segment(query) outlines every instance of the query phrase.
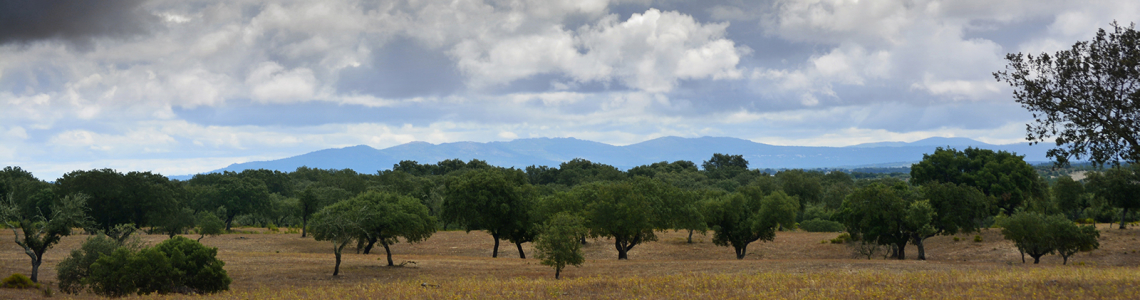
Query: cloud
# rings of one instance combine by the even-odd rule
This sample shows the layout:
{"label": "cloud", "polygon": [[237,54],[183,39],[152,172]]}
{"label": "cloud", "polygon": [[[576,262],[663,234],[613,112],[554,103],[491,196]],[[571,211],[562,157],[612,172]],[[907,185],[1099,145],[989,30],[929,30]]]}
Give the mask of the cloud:
{"label": "cloud", "polygon": [[451,51],[461,69],[468,75],[469,81],[476,87],[506,83],[538,74],[557,73],[567,76],[578,82],[608,81],[615,80],[630,88],[651,92],[668,92],[677,85],[678,80],[695,79],[734,79],[742,77],[736,66],[749,49],[736,47],[734,42],[723,37],[727,24],[701,24],[688,15],[650,9],[641,14],[634,14],[626,21],[620,22],[617,15],[608,15],[594,24],[572,31],[553,25],[532,34],[513,36],[497,39],[467,39],[457,44]]}
{"label": "cloud", "polygon": [[142,0],[107,1],[63,0],[59,1],[0,1],[0,45],[12,43],[27,43],[52,39],[61,39],[85,48],[89,47],[92,40],[98,38],[123,38],[147,33],[159,18],[148,13]]}

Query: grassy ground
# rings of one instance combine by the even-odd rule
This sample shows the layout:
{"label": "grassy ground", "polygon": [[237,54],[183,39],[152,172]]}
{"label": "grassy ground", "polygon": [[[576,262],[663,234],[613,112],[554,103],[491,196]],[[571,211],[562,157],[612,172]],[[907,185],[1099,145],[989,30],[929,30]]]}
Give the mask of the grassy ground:
{"label": "grassy ground", "polygon": [[[685,243],[686,232],[660,232],[658,241],[637,246],[630,253],[630,260],[619,262],[611,240],[591,240],[585,247],[587,262],[581,267],[563,270],[563,280],[553,280],[553,269],[538,264],[530,244],[523,245],[529,259],[520,259],[513,244],[501,243],[499,258],[490,258],[493,240],[483,232],[441,231],[422,244],[397,244],[392,247],[395,263],[409,262],[402,267],[386,267],[382,248],[377,247],[372,254],[346,254],[340,277],[330,277],[334,261],[331,244],[284,233],[269,233],[262,229],[239,229],[250,233],[238,233],[204,238],[202,244],[219,248],[219,256],[234,281],[229,292],[204,297],[225,299],[366,298],[689,298],[912,298],[1133,298],[1140,290],[1140,241],[1140,229],[1117,230],[1102,223],[1101,249],[1071,257],[1069,266],[1061,266],[1060,256],[1044,256],[1040,265],[1022,264],[1017,250],[994,229],[981,232],[983,242],[973,242],[975,234],[932,238],[927,241],[927,261],[912,260],[918,253],[913,246],[907,247],[908,260],[858,259],[848,246],[820,242],[837,236],[833,233],[780,232],[774,242],[752,244],[745,260],[736,260],[731,249],[710,244],[710,236],[695,234],[693,244]],[[30,272],[30,260],[12,240],[11,230],[0,233],[0,276]],[[41,270],[41,282],[55,283],[55,266],[87,236],[71,236],[48,252]],[[0,289],[0,299],[34,299],[43,297],[40,291]],[[143,239],[152,245],[161,241],[165,236],[147,235]],[[55,293],[54,298],[68,298],[77,296]],[[88,293],[77,298],[93,298]],[[438,286],[425,288],[424,283]]]}

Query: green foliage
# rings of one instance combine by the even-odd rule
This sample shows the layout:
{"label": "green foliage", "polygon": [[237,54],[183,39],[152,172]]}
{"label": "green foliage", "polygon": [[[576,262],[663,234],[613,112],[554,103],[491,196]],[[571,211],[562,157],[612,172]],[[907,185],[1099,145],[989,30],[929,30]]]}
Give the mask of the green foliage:
{"label": "green foliage", "polygon": [[227,290],[231,281],[224,269],[224,262],[216,259],[217,249],[208,247],[188,238],[176,236],[153,247],[169,258],[172,266],[181,274],[174,282],[176,287],[185,286],[197,293],[210,293]]}
{"label": "green foliage", "polygon": [[1087,188],[1100,200],[1104,200],[1101,204],[1106,204],[1116,208],[1120,208],[1120,228],[1124,230],[1128,211],[1140,209],[1140,190],[1140,169],[1140,163],[1129,168],[1119,166],[1111,168],[1103,173],[1097,172],[1089,172],[1087,180],[1088,182]]}
{"label": "green foliage", "polygon": [[31,280],[38,283],[38,270],[43,261],[43,256],[45,252],[60,241],[62,237],[70,235],[73,228],[85,226],[90,222],[85,213],[87,196],[82,194],[74,194],[63,198],[53,203],[50,216],[45,216],[41,214],[29,215],[22,215],[15,202],[9,197],[8,201],[0,202],[0,223],[12,229],[15,241],[32,260]]}
{"label": "green foliage", "polygon": [[973,241],[977,243],[983,242],[983,237],[982,239],[981,235],[975,235]]}
{"label": "green foliage", "polygon": [[134,251],[141,248],[138,243],[129,243],[125,244],[121,242],[102,234],[99,234],[88,238],[78,249],[72,250],[69,256],[62,261],[57,266],[57,278],[59,282],[58,286],[62,292],[70,294],[76,294],[84,290],[86,287],[85,279],[90,275],[90,268],[100,256],[110,255],[117,249],[124,246],[129,250]]}
{"label": "green foliage", "polygon": [[344,202],[338,203],[333,205],[367,208],[358,212],[361,239],[370,243],[379,242],[386,250],[389,266],[394,266],[389,245],[399,242],[397,238],[401,237],[411,243],[427,240],[436,230],[435,224],[436,220],[428,214],[428,209],[417,199],[392,193],[370,191]]}
{"label": "green foliage", "polygon": [[208,248],[195,241],[178,236],[167,240],[151,248],[145,248],[136,252],[122,246],[108,255],[103,255],[90,265],[89,274],[84,281],[88,284],[94,293],[105,296],[118,297],[134,294],[142,295],[153,293],[165,294],[174,292],[187,293],[211,293],[227,290],[231,280],[223,268],[224,262],[216,259],[216,248]]}
{"label": "green foliage", "polygon": [[846,243],[852,240],[852,238],[850,234],[845,232],[840,234],[836,237],[828,241],[832,244],[841,244]]}
{"label": "green foliage", "polygon": [[335,204],[326,207],[314,214],[310,229],[315,240],[320,241],[329,241],[333,244],[336,261],[334,269],[333,276],[339,276],[339,268],[344,247],[349,243],[364,235],[363,227],[365,222],[364,215],[367,213],[368,207],[354,207],[344,204]]}
{"label": "green foliage", "polygon": [[198,241],[199,241],[206,236],[215,236],[223,233],[225,225],[222,220],[213,213],[206,211],[197,213],[197,221],[196,228],[199,235]]}
{"label": "green foliage", "polygon": [[[934,209],[929,201],[918,201],[916,192],[903,182],[891,186],[875,183],[856,190],[845,201],[835,217],[854,236],[860,236],[863,240],[884,245],[893,245],[897,247],[896,258],[905,259],[905,245],[913,239],[917,242],[921,242],[919,237],[933,235],[936,231],[930,223],[934,216]],[[920,260],[924,251],[920,246]]]}
{"label": "green foliage", "polygon": [[16,273],[0,280],[0,287],[5,288],[23,289],[32,288],[39,288],[41,284],[34,282],[28,277],[22,274]]}
{"label": "green foliage", "polygon": [[776,230],[781,226],[794,229],[795,216],[799,209],[799,200],[780,191],[776,191],[766,196],[753,195],[747,195],[740,193],[734,193],[708,203],[706,209],[706,219],[710,228],[714,231],[713,243],[719,246],[731,246],[735,249],[737,259],[743,259],[747,252],[747,245],[757,240],[770,241],[774,239]]}
{"label": "green foliage", "polygon": [[800,223],[799,228],[800,228],[808,232],[841,232],[845,230],[844,226],[839,222],[816,218],[814,219],[808,220]]}
{"label": "green foliage", "polygon": [[1058,178],[1052,189],[1054,202],[1056,206],[1072,220],[1078,220],[1080,213],[1088,205],[1085,200],[1085,187],[1081,182],[1073,180],[1070,176],[1063,176]]}
{"label": "green foliage", "polygon": [[936,182],[962,184],[978,188],[985,194],[993,198],[993,204],[1005,214],[1012,214],[1018,207],[1022,207],[1031,198],[1044,199],[1045,194],[1041,180],[1035,169],[1023,160],[1023,156],[1003,151],[996,152],[986,149],[968,148],[963,151],[938,147],[933,154],[924,154],[923,160],[911,167],[911,184],[924,185],[929,182]]}
{"label": "green foliage", "polygon": [[588,230],[584,227],[582,218],[566,212],[562,212],[555,215],[546,221],[541,234],[536,238],[535,247],[538,252],[537,256],[543,265],[552,266],[556,271],[555,278],[559,280],[561,271],[566,265],[580,266],[585,260],[582,253],[579,238],[587,234]]}
{"label": "green foliage", "polygon": [[1027,254],[1034,258],[1034,264],[1038,263],[1041,256],[1057,252],[1063,257],[1066,264],[1069,256],[1080,251],[1088,251],[1100,247],[1098,242],[1099,232],[1091,225],[1079,227],[1061,215],[1045,215],[1037,213],[1020,212],[1003,220],[1001,224],[1003,236],[1008,240],[1013,241],[1015,245],[1023,254]]}
{"label": "green foliage", "polygon": [[748,160],[745,160],[743,155],[733,155],[714,153],[712,157],[702,163],[701,166],[709,178],[714,180],[725,179],[730,179],[734,178],[741,173],[748,171]]}
{"label": "green foliage", "polygon": [[977,188],[962,184],[935,182],[929,182],[922,187],[923,196],[928,200],[933,209],[931,223],[936,234],[947,235],[977,231],[982,219],[988,216],[989,209],[988,200],[984,194]]}
{"label": "green foliage", "polygon": [[1140,161],[1140,125],[1136,99],[1140,89],[1140,85],[1133,84],[1140,78],[1140,51],[1136,50],[1140,40],[1140,34],[1133,26],[1123,27],[1113,21],[1111,33],[1101,28],[1092,40],[1076,42],[1069,50],[1058,51],[1052,56],[1044,53],[1037,56],[1008,53],[1006,69],[993,74],[996,79],[1012,85],[1014,99],[1032,113],[1035,120],[1026,126],[1029,142],[1056,142],[1056,148],[1048,150],[1047,155],[1061,165],[1067,164],[1070,157],[1085,158],[1097,165],[1122,161],[1135,163]]}
{"label": "green foliage", "polygon": [[[487,230],[495,240],[492,257],[497,257],[499,239],[507,239],[517,244],[533,240],[535,228],[532,212],[535,199],[525,175],[522,171],[513,169],[487,168],[466,172],[449,180],[446,185],[446,199],[443,205],[443,217],[446,221],[460,224],[468,230]],[[520,256],[525,257],[521,250]]]}

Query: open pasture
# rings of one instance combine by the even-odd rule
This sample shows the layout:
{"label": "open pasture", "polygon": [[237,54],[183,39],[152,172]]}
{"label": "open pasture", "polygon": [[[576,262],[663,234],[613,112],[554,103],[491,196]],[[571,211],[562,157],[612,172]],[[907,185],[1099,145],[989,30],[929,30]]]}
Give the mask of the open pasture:
{"label": "open pasture", "polygon": [[[334,262],[331,243],[299,238],[299,234],[270,233],[258,228],[239,228],[246,233],[234,233],[202,239],[203,244],[217,248],[233,281],[230,292],[203,296],[168,295],[163,297],[215,299],[374,298],[687,298],[995,298],[1133,298],[1140,293],[1140,229],[1119,230],[1101,223],[1101,249],[1077,255],[1064,267],[1059,256],[1045,256],[1040,265],[1022,264],[1017,251],[996,229],[982,230],[983,243],[973,242],[974,234],[935,237],[927,240],[927,261],[856,258],[849,246],[820,242],[835,237],[838,233],[780,232],[772,243],[753,243],[745,260],[735,260],[731,248],[714,246],[707,235],[695,234],[693,244],[685,243],[686,232],[658,232],[659,241],[642,244],[632,250],[628,261],[619,261],[611,240],[589,240],[584,249],[587,260],[581,268],[569,267],[563,272],[563,280],[553,280],[553,269],[539,264],[530,244],[523,244],[528,258],[520,260],[513,244],[502,242],[499,258],[490,258],[492,239],[483,232],[446,231],[437,233],[425,242],[416,244],[399,243],[392,247],[395,263],[408,262],[402,267],[384,267],[382,247],[366,255],[347,249],[339,278],[330,276]],[[11,241],[11,231],[4,232],[0,254],[0,274],[26,273],[30,270],[28,257]],[[42,282],[55,283],[55,265],[88,236],[69,236],[47,254],[41,272]],[[0,299],[35,299],[43,297],[39,291],[2,289]],[[145,242],[155,245],[166,237],[161,235],[143,235]],[[97,298],[89,294],[74,296],[55,292],[54,298]],[[911,245],[906,251],[911,259],[918,253]],[[423,282],[436,287],[422,287]]]}

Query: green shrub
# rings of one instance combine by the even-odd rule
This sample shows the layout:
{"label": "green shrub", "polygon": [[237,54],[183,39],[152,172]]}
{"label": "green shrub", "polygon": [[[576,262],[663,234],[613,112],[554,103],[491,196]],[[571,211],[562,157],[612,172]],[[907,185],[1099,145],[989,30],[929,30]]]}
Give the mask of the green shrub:
{"label": "green shrub", "polygon": [[851,237],[849,233],[843,233],[834,238],[829,241],[833,244],[842,244],[847,242],[851,240]]}
{"label": "green shrub", "polygon": [[70,294],[76,294],[85,289],[86,285],[83,280],[90,275],[90,266],[95,263],[100,256],[109,255],[122,246],[118,241],[101,234],[89,238],[81,245],[80,249],[72,250],[70,256],[66,258],[58,264],[57,268],[59,282],[58,286],[62,292]]}
{"label": "green shrub", "polygon": [[975,235],[974,240],[974,242],[979,242],[979,243],[983,241],[983,238],[979,235]]}
{"label": "green shrub", "polygon": [[808,232],[840,232],[845,230],[843,225],[838,222],[820,219],[816,218],[818,219],[813,219],[802,222],[799,226],[804,230]]}
{"label": "green shrub", "polygon": [[953,241],[955,242],[959,242],[961,239],[959,237],[955,236],[954,238],[953,236]]}
{"label": "green shrub", "polygon": [[164,294],[173,292],[186,293],[210,293],[228,289],[231,280],[223,268],[224,262],[216,259],[216,248],[208,248],[193,240],[180,236],[176,236],[153,247],[134,252],[125,248],[119,248],[109,255],[104,255],[91,265],[86,282],[96,294],[115,297],[136,294],[140,295],[154,293]]}
{"label": "green shrub", "polygon": [[40,286],[38,283],[32,282],[30,278],[22,274],[16,273],[8,277],[3,279],[0,283],[0,287],[7,288],[15,288],[19,289],[34,288],[39,288]]}

